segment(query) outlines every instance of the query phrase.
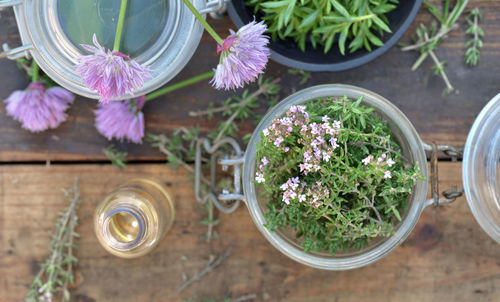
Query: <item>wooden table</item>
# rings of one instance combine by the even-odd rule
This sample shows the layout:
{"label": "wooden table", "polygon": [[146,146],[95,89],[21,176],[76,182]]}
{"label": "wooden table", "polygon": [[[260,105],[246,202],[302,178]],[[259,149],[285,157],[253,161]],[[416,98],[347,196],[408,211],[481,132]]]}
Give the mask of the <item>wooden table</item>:
{"label": "wooden table", "polygon": [[[74,176],[79,176],[84,201],[79,211],[80,216],[77,285],[73,292],[74,301],[177,301],[197,295],[218,298],[229,296],[234,298],[251,293],[256,293],[256,301],[500,301],[500,246],[488,237],[474,220],[464,198],[438,209],[426,209],[410,237],[397,249],[379,262],[364,268],[345,272],[329,272],[312,269],[296,263],[276,251],[257,230],[244,206],[232,215],[219,214],[221,221],[217,228],[220,238],[208,244],[199,239],[206,229],[200,222],[203,216],[195,199],[189,174],[182,169],[172,170],[163,164],[164,156],[146,143],[142,145],[115,143],[119,148],[128,151],[132,161],[124,171],[118,171],[106,161],[100,150],[110,144],[95,131],[93,115],[94,101],[79,98],[69,111],[70,118],[56,130],[35,134],[22,130],[19,124],[6,115],[4,105],[0,106],[0,302],[21,301],[39,265],[48,255],[47,248],[56,213],[66,205],[60,189],[70,187]],[[463,64],[464,22],[460,22],[461,30],[452,32],[436,53],[441,59],[446,60],[449,77],[461,93],[442,98],[443,81],[433,75],[428,61],[416,72],[410,72],[410,66],[417,57],[417,53],[404,53],[395,47],[375,61],[353,70],[339,73],[314,73],[310,81],[301,86],[298,78],[288,74],[287,68],[271,62],[265,75],[282,78],[282,97],[304,87],[325,83],[347,83],[370,89],[388,98],[406,114],[418,130],[423,140],[460,146],[464,144],[469,129],[480,110],[498,91],[500,84],[500,33],[499,29],[500,1],[471,1],[470,7],[488,8],[482,25],[486,35],[480,66],[471,69]],[[176,201],[177,219],[173,228],[155,251],[144,257],[133,260],[123,260],[107,254],[99,245],[93,233],[92,216],[96,205],[109,191],[128,178],[143,175],[158,176],[167,184]],[[221,103],[229,94],[216,91],[204,83],[170,94],[149,104],[144,108],[147,132],[171,132],[178,127],[199,123],[203,130],[211,130],[217,122],[188,117],[188,111],[206,108],[208,102]],[[214,42],[205,34],[193,59],[174,81],[181,80],[211,69],[217,63]],[[0,60],[0,99],[6,98],[13,89],[24,89],[28,82],[12,61]],[[191,276],[205,266],[210,254],[222,254],[230,246],[233,252],[222,265],[180,294],[176,291],[183,282],[183,275]],[[0,42],[18,45],[19,39],[12,12],[4,9],[0,14]],[[461,182],[461,164],[442,161],[440,168],[441,189]],[[221,34],[233,25],[228,18],[210,21]],[[422,9],[413,26],[431,19]],[[241,133],[252,132],[253,124],[241,124]]]}

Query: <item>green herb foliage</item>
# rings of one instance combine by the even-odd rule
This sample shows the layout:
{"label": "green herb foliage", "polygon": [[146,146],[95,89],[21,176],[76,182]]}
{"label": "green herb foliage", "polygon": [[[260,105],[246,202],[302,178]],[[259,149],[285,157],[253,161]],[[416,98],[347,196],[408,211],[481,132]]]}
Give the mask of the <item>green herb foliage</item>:
{"label": "green herb foliage", "polygon": [[[264,98],[270,100],[277,97],[280,89],[278,83],[280,79],[263,78],[261,76],[257,82],[257,87],[253,92],[247,89],[243,90],[241,96],[234,96],[227,99],[223,102],[221,106],[216,106],[212,103],[204,110],[190,112],[189,115],[193,117],[206,117],[209,121],[217,115],[227,118],[218,123],[214,130],[203,134],[215,142],[227,136],[237,138],[239,129],[238,125],[242,120],[259,119],[256,110],[259,106],[259,98]],[[172,135],[168,136],[164,134],[147,134],[147,141],[165,155],[169,165],[174,169],[180,166],[184,168],[193,174],[194,172],[192,165],[188,164],[195,161],[196,149],[196,144],[201,139],[200,126],[188,128],[182,127],[175,130]],[[214,205],[210,202],[203,206],[207,216],[200,222],[207,227],[207,232],[203,235],[204,239],[208,242],[219,237],[214,228],[219,222],[214,212]],[[209,181],[204,177],[202,177],[202,190],[209,191],[211,186]],[[217,186],[222,186],[221,190],[230,187],[227,182],[228,178],[224,178]],[[204,163],[209,167],[210,159],[206,157],[201,157]]]}
{"label": "green herb foliage", "polygon": [[34,72],[38,72],[40,74],[36,77],[38,77],[38,81],[42,83],[48,87],[58,86],[51,78],[38,68],[33,68],[33,59],[20,58],[16,60],[16,64],[18,68],[24,70],[26,73],[27,78],[31,80],[32,79],[34,78]]}
{"label": "green herb foliage", "polygon": [[[346,98],[326,98],[308,102],[305,111],[309,116],[298,118],[300,109],[291,108],[284,117],[292,120],[292,130],[283,124],[284,119],[275,120],[272,125],[263,132],[257,145],[258,166],[255,181],[259,189],[260,198],[267,200],[266,227],[271,230],[290,228],[296,232],[296,236],[306,251],[322,251],[334,253],[354,248],[360,249],[368,245],[372,238],[389,236],[394,233],[395,224],[401,220],[407,207],[407,201],[417,180],[422,177],[417,166],[407,162],[403,157],[401,148],[393,138],[391,130],[386,121],[374,114],[373,109],[362,105],[362,98],[355,101]],[[307,174],[303,166],[308,156],[312,157],[310,164],[318,166],[316,170],[311,168]],[[334,129],[317,136],[312,134],[315,127],[324,127]],[[312,148],[322,150],[321,159],[314,158]],[[295,189],[295,196],[289,194],[294,181],[297,185]],[[314,142],[321,137],[327,142],[322,145]]]}
{"label": "green herb foliage", "polygon": [[457,0],[452,9],[451,0],[443,0],[441,10],[436,6],[424,0],[424,3],[427,7],[430,13],[434,16],[435,20],[429,25],[420,24],[415,31],[415,35],[412,37],[413,45],[403,45],[402,51],[409,51],[411,50],[418,51],[420,55],[411,68],[414,72],[429,56],[434,64],[433,69],[435,74],[441,76],[447,87],[443,91],[443,95],[449,94],[455,90],[448,77],[445,71],[445,67],[446,61],[440,61],[436,55],[435,51],[443,40],[451,30],[458,28],[457,21],[470,0]]}
{"label": "green herb foliage", "polygon": [[335,42],[338,47],[342,54],[346,54],[346,47],[352,53],[359,49],[364,48],[371,52],[373,46],[383,46],[381,38],[384,33],[391,33],[386,14],[397,7],[398,0],[277,0],[247,0],[246,4],[254,8],[254,13],[261,12],[268,27],[268,31],[274,40],[278,38],[283,40],[289,38],[293,39],[302,51],[306,51],[306,42],[310,42],[314,49],[320,44],[324,49],[327,54]]}
{"label": "green herb foliage", "polygon": [[472,39],[471,39],[465,43],[466,50],[465,57],[466,63],[471,66],[476,66],[480,59],[480,50],[483,45],[481,38],[485,37],[484,36],[484,32],[479,25],[479,21],[482,20],[482,14],[480,9],[476,8],[471,10],[467,20],[469,27],[466,32],[467,34],[472,36]]}
{"label": "green herb foliage", "polygon": [[112,144],[107,147],[102,149],[102,150],[104,154],[110,161],[112,165],[118,169],[122,169],[126,168],[127,164],[127,157],[128,153],[127,152],[118,150],[113,144]]}
{"label": "green herb foliage", "polygon": [[48,301],[52,301],[57,295],[61,295],[61,301],[70,302],[70,295],[69,286],[74,283],[74,274],[73,270],[78,261],[74,254],[76,247],[74,240],[80,236],[75,231],[78,221],[77,211],[80,201],[80,193],[77,179],[75,179],[74,186],[70,190],[66,191],[65,196],[68,200],[70,204],[64,211],[60,212],[58,218],[55,223],[55,227],[49,247],[51,254],[40,266],[40,270],[35,277],[25,298],[25,302]]}
{"label": "green herb foliage", "polygon": [[300,76],[301,79],[300,80],[299,85],[302,85],[306,83],[310,80],[311,76],[311,74],[310,72],[298,69],[288,69],[288,73],[293,75],[297,75]]}

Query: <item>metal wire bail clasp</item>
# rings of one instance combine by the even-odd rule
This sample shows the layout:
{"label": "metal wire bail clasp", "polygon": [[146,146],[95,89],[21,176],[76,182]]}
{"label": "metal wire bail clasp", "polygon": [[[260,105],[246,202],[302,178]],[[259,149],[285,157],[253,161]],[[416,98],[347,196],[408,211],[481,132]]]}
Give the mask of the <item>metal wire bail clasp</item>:
{"label": "metal wire bail clasp", "polygon": [[208,0],[206,3],[206,8],[202,10],[200,10],[200,14],[208,14],[214,19],[221,19],[224,15],[226,11],[227,7],[226,0]]}
{"label": "metal wire bail clasp", "polygon": [[437,145],[433,143],[429,144],[424,144],[424,149],[431,152],[430,155],[430,167],[431,199],[426,201],[425,207],[432,205],[436,207],[440,205],[453,202],[459,197],[463,195],[464,191],[463,189],[459,189],[456,185],[451,189],[446,190],[442,192],[443,198],[440,197],[439,186],[438,161],[438,153],[441,152],[450,157],[454,162],[463,155],[463,149],[457,148],[451,146],[445,145]]}
{"label": "metal wire bail clasp", "polygon": [[[30,44],[20,46],[16,48],[10,49],[7,43],[3,43],[2,46],[3,51],[0,54],[0,59],[5,58],[12,59],[10,60],[15,60],[22,57],[29,57],[29,50],[33,49],[33,46]],[[14,11],[16,15],[17,20],[17,14],[19,10],[21,5],[24,4],[24,0],[0,0],[0,9],[7,7],[14,7]],[[20,33],[22,41],[22,33]]]}
{"label": "metal wire bail clasp", "polygon": [[[196,146],[195,169],[195,195],[198,202],[203,204],[208,201],[212,202],[219,210],[227,214],[235,211],[239,206],[241,201],[245,201],[245,197],[242,193],[241,178],[244,161],[243,155],[244,153],[235,139],[228,137],[216,141],[213,147],[207,138],[199,139]],[[224,172],[231,166],[233,167],[233,192],[223,190],[221,193],[217,192],[217,164],[222,166]],[[202,147],[210,156],[210,181],[207,181],[202,174]],[[201,184],[202,180],[209,188],[209,192],[202,196],[202,191]],[[229,145],[230,150],[223,151],[222,147]]]}

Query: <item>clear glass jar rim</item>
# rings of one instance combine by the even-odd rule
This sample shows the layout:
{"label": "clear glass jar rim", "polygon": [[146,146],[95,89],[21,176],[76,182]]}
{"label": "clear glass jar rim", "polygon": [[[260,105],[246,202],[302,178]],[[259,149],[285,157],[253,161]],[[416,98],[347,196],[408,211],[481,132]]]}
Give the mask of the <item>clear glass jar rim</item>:
{"label": "clear glass jar rim", "polygon": [[[89,98],[98,99],[99,95],[85,86],[74,69],[75,57],[79,54],[75,47],[69,45],[66,37],[62,37],[60,31],[55,30],[59,27],[57,14],[54,10],[57,6],[56,0],[39,0],[29,1],[25,0],[22,4],[14,7],[21,39],[24,45],[32,45],[30,52],[31,56],[36,60],[42,70],[61,86],[75,93]],[[154,52],[145,51],[152,57],[144,57],[138,56],[152,71],[152,76],[141,89],[135,91],[133,95],[126,95],[121,99],[126,99],[146,94],[157,89],[166,83],[179,73],[188,62],[197,48],[203,32],[202,27],[189,10],[178,0],[167,0],[174,11],[167,16],[167,22],[175,15],[176,23],[169,27],[173,30],[172,37],[168,38],[168,43],[160,47]],[[197,8],[202,9],[206,7],[206,0],[193,0]]]}
{"label": "clear glass jar rim", "polygon": [[273,246],[287,256],[302,264],[321,269],[330,270],[347,270],[361,267],[377,261],[389,253],[403,242],[413,229],[417,222],[423,209],[427,192],[427,180],[417,181],[415,192],[413,196],[413,201],[407,215],[394,235],[376,247],[364,253],[358,255],[339,258],[318,256],[304,252],[298,249],[276,233],[270,231],[264,226],[265,218],[258,204],[255,187],[253,182],[255,171],[256,144],[259,140],[259,135],[262,130],[270,125],[273,119],[285,113],[292,104],[300,104],[320,97],[339,96],[345,96],[356,99],[361,96],[365,97],[363,102],[387,115],[399,128],[410,146],[410,152],[424,175],[427,176],[427,161],[423,145],[414,127],[402,112],[388,100],[368,90],[350,85],[336,84],[328,84],[311,87],[297,92],[287,97],[266,114],[253,133],[245,153],[245,165],[243,175],[243,188],[245,193],[247,207],[254,222],[259,230]]}
{"label": "clear glass jar rim", "polygon": [[469,207],[475,218],[478,223],[493,240],[500,243],[500,199],[498,178],[500,154],[500,94],[498,94],[484,107],[475,120],[466,140],[462,167],[463,185]]}

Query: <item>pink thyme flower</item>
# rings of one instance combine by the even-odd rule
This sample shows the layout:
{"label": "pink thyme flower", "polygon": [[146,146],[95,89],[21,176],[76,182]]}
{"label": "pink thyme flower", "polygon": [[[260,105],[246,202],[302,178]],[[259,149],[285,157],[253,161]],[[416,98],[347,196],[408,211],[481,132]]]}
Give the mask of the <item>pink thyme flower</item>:
{"label": "pink thyme flower", "polygon": [[391,172],[392,171],[385,171],[384,174],[384,178],[387,178],[385,179],[390,178],[392,177]]}
{"label": "pink thyme flower", "polygon": [[373,158],[373,157],[374,156],[370,155],[368,156],[362,160],[362,162],[364,165],[368,165],[371,161]]}
{"label": "pink thyme flower", "polygon": [[230,36],[225,39],[222,46],[218,45],[217,53],[221,55],[219,63],[216,68],[214,77],[211,81],[215,88],[228,90],[242,87],[247,83],[252,82],[257,79],[258,75],[262,73],[267,63],[270,53],[268,48],[269,38],[262,34],[267,30],[267,26],[262,21],[258,23],[253,21],[241,28],[235,34],[232,30]]}
{"label": "pink thyme flower", "polygon": [[106,104],[99,104],[97,109],[94,111],[96,119],[95,125],[99,133],[106,137],[109,141],[113,138],[123,141],[125,139],[134,143],[142,143],[142,139],[144,135],[144,116],[141,110],[143,108],[145,101],[145,96],[140,97],[132,100],[118,101],[113,101]]}
{"label": "pink thyme flower", "polygon": [[283,137],[279,136],[281,137],[276,138],[276,139],[274,143],[275,146],[279,147],[284,140]]}
{"label": "pink thyme flower", "polygon": [[23,128],[33,132],[39,132],[58,127],[62,122],[66,120],[67,116],[65,112],[74,101],[74,95],[68,91],[60,87],[52,87],[46,90],[44,85],[40,82],[34,82],[29,85],[27,89],[23,91],[14,91],[4,102],[7,104],[6,109],[7,113],[17,121],[21,122]]}
{"label": "pink thyme flower", "polygon": [[386,164],[390,167],[391,167],[396,163],[391,159],[393,158],[389,158],[386,162]]}
{"label": "pink thyme flower", "polygon": [[254,179],[258,182],[256,183],[264,183],[265,181],[264,174],[262,173],[257,172],[256,174],[256,178]]}
{"label": "pink thyme flower", "polygon": [[142,88],[145,81],[151,77],[149,69],[142,66],[123,53],[107,50],[99,44],[94,33],[93,38],[94,46],[82,44],[81,47],[94,54],[81,56],[77,60],[76,70],[81,76],[82,80],[86,86],[97,91],[100,96],[100,103],[107,103],[109,100],[121,98],[127,93],[131,94],[136,90]]}

